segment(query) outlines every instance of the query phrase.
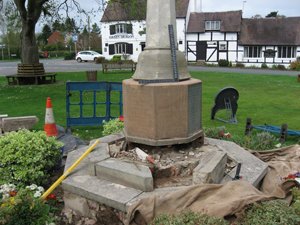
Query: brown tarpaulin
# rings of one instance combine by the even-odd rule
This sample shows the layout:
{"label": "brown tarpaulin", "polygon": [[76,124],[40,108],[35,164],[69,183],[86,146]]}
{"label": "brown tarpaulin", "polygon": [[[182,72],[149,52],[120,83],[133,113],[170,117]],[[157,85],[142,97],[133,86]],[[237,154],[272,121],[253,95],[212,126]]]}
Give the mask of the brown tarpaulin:
{"label": "brown tarpaulin", "polygon": [[189,210],[195,212],[204,213],[215,216],[222,217],[235,214],[242,211],[248,205],[254,202],[268,200],[276,198],[286,198],[291,187],[295,186],[295,182],[283,180],[288,174],[300,171],[300,146],[297,145],[267,152],[253,153],[258,157],[269,164],[269,170],[262,183],[260,191],[249,183],[241,180],[229,182],[225,184],[209,184],[193,186],[161,196],[157,195],[142,199],[131,206],[128,211],[128,220],[124,224],[139,225],[144,225],[148,224],[157,216],[164,213],[171,214],[179,213],[185,210]]}

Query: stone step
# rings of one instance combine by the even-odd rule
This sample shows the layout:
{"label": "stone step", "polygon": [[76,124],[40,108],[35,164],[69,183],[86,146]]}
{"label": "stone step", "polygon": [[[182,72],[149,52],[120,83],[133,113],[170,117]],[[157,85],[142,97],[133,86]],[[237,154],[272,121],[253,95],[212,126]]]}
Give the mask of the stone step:
{"label": "stone step", "polygon": [[[126,204],[136,197],[142,193],[142,191],[132,188],[117,184],[104,180],[97,179],[97,177],[88,175],[83,175],[81,176],[71,176],[64,180],[62,186],[64,190],[79,196],[79,197],[83,197],[100,203],[119,210],[126,212]],[[68,195],[64,196],[64,201],[68,201]],[[73,199],[69,199],[70,201],[74,201]]]}
{"label": "stone step", "polygon": [[[251,153],[240,146],[233,142],[209,138],[205,138],[205,144],[213,146],[217,146],[221,150],[226,153],[228,157],[237,163],[241,163],[240,175],[242,179],[247,181],[253,185],[253,186],[257,187],[266,174],[268,169],[268,164],[251,154]],[[221,183],[227,182],[231,180],[235,177],[237,167],[233,168],[224,178]]]}
{"label": "stone step", "polygon": [[96,170],[96,176],[103,179],[116,183],[127,186],[144,191],[148,192],[153,190],[153,179],[152,174],[150,170],[147,166],[141,165],[137,163],[127,162],[122,161],[118,159],[111,158],[102,161],[95,164]]}

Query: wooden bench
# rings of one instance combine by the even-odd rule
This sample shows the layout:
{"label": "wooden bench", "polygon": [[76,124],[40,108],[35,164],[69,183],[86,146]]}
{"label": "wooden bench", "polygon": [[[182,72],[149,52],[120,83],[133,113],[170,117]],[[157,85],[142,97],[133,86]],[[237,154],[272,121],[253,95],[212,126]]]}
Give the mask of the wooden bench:
{"label": "wooden bench", "polygon": [[55,83],[56,81],[56,74],[54,73],[44,73],[46,74],[36,75],[10,75],[6,76],[8,83],[8,85],[15,85],[26,84],[26,80],[30,80],[33,81],[29,83],[40,84],[44,84]]}
{"label": "wooden bench", "polygon": [[132,72],[135,71],[136,67],[136,63],[134,62],[104,62],[106,63],[102,63],[102,69],[103,73],[109,72],[107,71],[109,70],[131,70]]}

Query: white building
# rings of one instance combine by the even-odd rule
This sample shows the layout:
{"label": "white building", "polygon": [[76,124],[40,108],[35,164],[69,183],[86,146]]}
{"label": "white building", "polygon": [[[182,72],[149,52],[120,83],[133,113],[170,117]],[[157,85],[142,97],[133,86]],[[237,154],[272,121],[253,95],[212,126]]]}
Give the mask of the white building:
{"label": "white building", "polygon": [[[282,18],[242,19],[242,11],[212,12],[201,12],[200,0],[176,0],[176,16],[178,49],[185,53],[187,61],[193,62],[202,61],[209,63],[216,63],[220,60],[223,59],[236,63],[242,63],[246,65],[253,65],[260,66],[263,62],[269,65],[278,64],[282,64],[286,66],[300,56],[300,17]],[[144,50],[146,38],[145,32],[146,24],[145,20],[146,6],[146,0],[142,0],[140,7],[141,10],[137,13],[131,13],[119,3],[109,3],[102,18],[102,48],[105,58],[110,59],[115,55],[124,55],[128,58],[137,61],[139,53]]]}

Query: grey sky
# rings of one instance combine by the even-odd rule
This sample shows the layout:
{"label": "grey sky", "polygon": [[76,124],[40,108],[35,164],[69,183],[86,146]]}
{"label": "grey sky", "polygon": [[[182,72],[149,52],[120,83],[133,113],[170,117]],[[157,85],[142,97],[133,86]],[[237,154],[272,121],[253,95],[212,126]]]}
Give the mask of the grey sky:
{"label": "grey sky", "polygon": [[[231,10],[241,10],[244,8],[243,18],[249,18],[257,14],[259,14],[264,17],[269,13],[273,11],[278,11],[280,15],[284,15],[289,17],[298,16],[300,17],[300,0],[240,0],[202,0],[202,10],[205,12],[230,11]],[[103,0],[77,0],[86,11],[97,10],[99,7],[99,3]],[[91,24],[95,23],[100,24],[101,15],[100,11],[94,14],[90,14],[90,18]],[[87,17],[81,15],[81,19],[80,26],[83,27],[87,22]],[[73,17],[78,21],[79,18],[76,16]]]}
{"label": "grey sky", "polygon": [[292,16],[300,16],[300,0],[246,0],[248,1],[240,0],[202,0],[202,8],[204,12],[224,11],[235,10],[241,10],[244,3],[244,8],[243,17],[249,18],[257,14],[263,15],[263,17],[273,11],[278,11],[280,15],[284,15],[289,17]]}

